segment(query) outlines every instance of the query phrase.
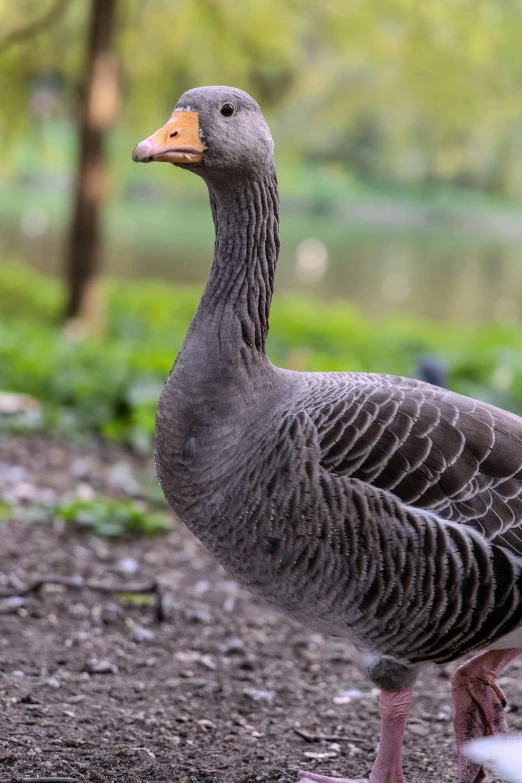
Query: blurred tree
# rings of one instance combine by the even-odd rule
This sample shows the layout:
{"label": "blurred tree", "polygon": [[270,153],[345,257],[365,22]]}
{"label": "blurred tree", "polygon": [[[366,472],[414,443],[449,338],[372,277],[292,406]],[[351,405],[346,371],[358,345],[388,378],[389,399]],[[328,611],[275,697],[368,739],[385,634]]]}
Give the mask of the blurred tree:
{"label": "blurred tree", "polygon": [[[450,183],[512,195],[522,195],[522,46],[522,0],[439,0],[435,3],[397,0],[255,0],[119,0],[123,22],[116,31],[124,88],[121,125],[134,130],[136,140],[149,131],[151,119],[169,113],[177,94],[196,84],[232,83],[253,92],[267,110],[279,143],[286,144],[286,156],[322,158],[340,163],[349,171],[381,183],[419,184]],[[59,0],[0,0],[0,37],[0,88],[6,108],[0,119],[0,134],[7,140],[31,121],[27,106],[34,79],[50,73],[60,76],[66,109],[74,115],[83,65],[80,49],[70,42],[82,39],[89,4],[79,0],[69,0],[59,19],[52,13]],[[44,25],[36,36],[2,48],[2,42],[27,25],[26,19],[44,19],[50,14],[55,23]]]}
{"label": "blurred tree", "polygon": [[79,131],[79,159],[75,187],[74,206],[66,268],[66,275],[68,283],[68,296],[65,313],[66,318],[74,319],[90,332],[100,327],[101,312],[96,289],[96,279],[100,269],[100,210],[106,193],[107,169],[105,150],[106,134],[112,126],[116,117],[119,103],[119,84],[117,60],[114,48],[117,0],[92,0],[88,42],[86,72]]}
{"label": "blurred tree", "polygon": [[0,52],[12,45],[32,38],[60,19],[62,14],[70,0],[55,0],[54,4],[45,10],[43,14],[30,22],[19,26],[12,29],[0,39]]}
{"label": "blurred tree", "polygon": [[[117,0],[91,0],[89,29],[85,63],[78,62],[72,69],[70,59],[58,55],[54,63],[52,44],[59,42],[55,52],[60,52],[66,40],[70,40],[65,10],[75,6],[74,26],[84,22],[77,5],[69,0],[56,0],[28,22],[24,13],[23,23],[19,16],[35,3],[25,1],[15,8],[12,4],[0,3],[0,17],[9,31],[0,40],[0,55],[7,53],[6,61],[12,63],[6,83],[15,84],[15,91],[11,94],[15,123],[24,115],[39,123],[63,81],[68,81],[73,93],[79,95],[78,162],[75,180],[74,206],[65,268],[68,285],[67,299],[64,316],[75,323],[75,327],[81,331],[94,332],[102,326],[102,312],[96,289],[96,277],[100,268],[100,212],[106,191],[107,167],[105,156],[105,138],[117,115],[120,93],[117,60],[114,50],[115,41]],[[53,25],[62,22],[54,36],[45,39]],[[29,58],[26,47],[14,45],[31,42]],[[18,103],[18,93],[23,94],[25,101]],[[37,65],[38,55],[43,55],[42,61]]]}

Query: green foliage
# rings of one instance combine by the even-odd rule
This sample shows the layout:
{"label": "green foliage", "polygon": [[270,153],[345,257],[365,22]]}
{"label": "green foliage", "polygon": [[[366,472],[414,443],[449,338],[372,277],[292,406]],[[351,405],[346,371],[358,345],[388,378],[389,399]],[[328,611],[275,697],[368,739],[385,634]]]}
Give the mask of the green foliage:
{"label": "green foliage", "polygon": [[0,523],[1,523],[12,518],[13,508],[11,504],[4,501],[0,499]]}
{"label": "green foliage", "polygon": [[[43,425],[68,436],[75,433],[94,434],[128,443],[137,449],[148,450],[151,446],[157,401],[174,360],[180,348],[200,294],[199,290],[150,281],[107,283],[108,327],[105,336],[87,341],[73,341],[53,320],[53,305],[61,300],[59,284],[19,265],[3,264],[0,268],[0,387],[3,391],[30,393],[43,404]],[[345,301],[323,302],[282,294],[274,299],[268,348],[271,359],[276,364],[301,370],[327,370],[380,372],[412,376],[421,356],[436,355],[448,368],[450,388],[522,414],[522,332],[496,323],[472,331],[411,319],[370,321]],[[11,306],[15,291],[17,307]]]}
{"label": "green foliage", "polygon": [[[123,91],[120,127],[131,131],[137,141],[163,122],[183,90],[203,84],[234,84],[255,94],[268,114],[277,139],[294,158],[334,159],[354,174],[382,183],[419,184],[447,183],[516,196],[522,195],[522,104],[520,100],[522,0],[352,0],[246,0],[240,4],[233,0],[120,0],[117,45],[120,57]],[[57,118],[75,121],[82,77],[90,2],[69,0],[57,21],[17,45],[1,46],[11,33],[44,16],[55,0],[0,1],[0,91],[5,109],[0,120],[0,136],[14,148],[11,168],[28,172],[37,157],[46,154],[46,120],[34,121],[34,84],[54,77],[62,88],[52,111]],[[33,146],[24,153],[19,145],[22,132]]]}
{"label": "green foliage", "polygon": [[122,593],[120,596],[120,601],[125,604],[132,606],[142,607],[151,606],[155,604],[156,600],[155,596],[151,595],[136,593]]}
{"label": "green foliage", "polygon": [[34,273],[29,267],[19,264],[12,264],[2,261],[1,276],[1,315],[2,319],[18,318],[25,311],[37,314],[38,319],[44,319],[50,321],[56,316],[60,305],[60,290],[58,286],[48,285],[40,285],[40,280],[35,279]]}
{"label": "green foliage", "polygon": [[73,523],[98,535],[106,537],[120,537],[126,535],[142,535],[151,536],[166,532],[173,526],[170,517],[162,512],[151,512],[134,502],[99,497],[93,500],[86,500],[76,499],[61,503],[56,509],[55,518]]}

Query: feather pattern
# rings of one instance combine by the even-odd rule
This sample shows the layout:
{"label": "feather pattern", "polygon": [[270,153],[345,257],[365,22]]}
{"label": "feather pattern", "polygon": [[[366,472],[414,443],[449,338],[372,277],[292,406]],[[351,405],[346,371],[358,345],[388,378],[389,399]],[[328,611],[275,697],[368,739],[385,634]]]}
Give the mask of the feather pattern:
{"label": "feather pattern", "polygon": [[[326,468],[337,475],[358,478],[374,486],[391,492],[408,505],[433,511],[448,520],[471,525],[488,538],[522,556],[522,419],[488,405],[418,381],[386,376],[363,375],[344,379],[338,375],[332,392],[332,410],[321,410],[315,419],[323,454],[322,461]],[[327,395],[323,375],[317,395],[311,397],[312,412]],[[347,388],[347,397],[342,397],[342,387]]]}

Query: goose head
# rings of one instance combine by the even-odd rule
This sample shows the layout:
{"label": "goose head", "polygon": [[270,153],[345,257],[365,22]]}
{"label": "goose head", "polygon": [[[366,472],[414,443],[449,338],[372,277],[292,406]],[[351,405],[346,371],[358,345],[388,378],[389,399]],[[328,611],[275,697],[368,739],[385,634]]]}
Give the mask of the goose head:
{"label": "goose head", "polygon": [[168,162],[180,167],[192,170],[207,180],[241,175],[254,176],[273,166],[273,142],[268,126],[256,101],[244,91],[232,87],[213,86],[192,89],[184,93],[177,103],[168,122],[135,147],[131,156],[135,162]]}

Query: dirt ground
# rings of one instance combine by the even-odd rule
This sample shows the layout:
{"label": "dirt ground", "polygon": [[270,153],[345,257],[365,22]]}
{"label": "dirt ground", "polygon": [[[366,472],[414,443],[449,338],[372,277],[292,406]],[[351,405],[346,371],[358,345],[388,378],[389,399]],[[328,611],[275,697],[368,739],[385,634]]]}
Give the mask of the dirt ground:
{"label": "dirt ground", "polygon": [[[110,595],[53,585],[19,599],[0,599],[0,779],[9,781],[24,777],[66,776],[78,781],[155,783],[288,783],[296,779],[296,769],[359,777],[369,774],[379,731],[377,694],[358,666],[356,653],[347,643],[317,635],[278,615],[236,586],[179,522],[170,534],[154,539],[108,541],[51,521],[0,523],[0,591],[17,590],[40,574],[76,575],[116,583],[160,579],[170,602],[167,621],[158,623],[148,596]],[[24,439],[0,435],[0,497],[17,498],[21,504],[47,503],[67,493],[139,494],[129,472],[152,473],[152,466],[125,453],[92,446],[88,449],[38,438]],[[448,783],[456,780],[449,684],[450,668],[427,668],[419,679],[405,742],[404,760],[407,783]],[[509,698],[508,721],[514,730],[522,731],[522,661],[516,661],[499,681]]]}

